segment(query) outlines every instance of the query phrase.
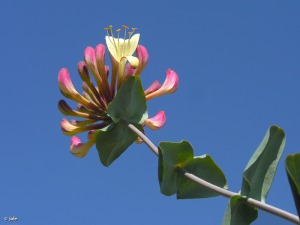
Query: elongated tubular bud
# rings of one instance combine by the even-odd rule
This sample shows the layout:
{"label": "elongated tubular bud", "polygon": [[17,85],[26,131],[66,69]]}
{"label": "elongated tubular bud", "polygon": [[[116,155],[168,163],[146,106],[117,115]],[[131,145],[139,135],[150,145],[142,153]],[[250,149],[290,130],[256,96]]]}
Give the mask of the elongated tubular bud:
{"label": "elongated tubular bud", "polygon": [[85,62],[84,61],[80,61],[77,66],[78,70],[78,72],[82,80],[86,83],[90,85],[92,82],[92,81],[89,74],[88,69]]}
{"label": "elongated tubular bud", "polygon": [[93,75],[99,89],[100,91],[102,87],[102,81],[100,75],[96,66],[96,62],[95,49],[89,46],[85,49],[84,54],[84,59],[86,64],[89,71],[91,71],[92,75]]}
{"label": "elongated tubular bud", "polygon": [[96,81],[98,88],[99,93],[102,93],[108,101],[110,99],[110,95],[109,91],[106,86],[101,77],[98,70],[96,60],[96,56],[95,49],[89,46],[89,47],[86,48],[84,52],[84,58],[87,66],[89,70],[93,75]]}
{"label": "elongated tubular bud", "polygon": [[101,111],[98,106],[93,103],[89,101],[77,92],[77,90],[75,89],[71,80],[70,77],[68,70],[66,68],[62,68],[59,72],[58,79],[58,84],[63,95],[68,98],[72,100],[76,101],[84,105],[92,108],[97,111]]}
{"label": "elongated tubular bud", "polygon": [[84,120],[80,121],[76,120],[71,120],[70,122],[72,125],[80,127],[95,123],[96,121],[97,123],[97,120],[93,120],[89,119],[88,120]]}
{"label": "elongated tubular bud", "polygon": [[82,88],[88,96],[90,100],[100,107],[101,107],[101,105],[99,101],[96,96],[95,96],[93,92],[88,85],[88,83],[87,85],[84,81],[82,84]]}
{"label": "elongated tubular bud", "polygon": [[93,93],[96,97],[98,100],[100,97],[100,95],[98,91],[95,87],[90,78],[89,74],[88,69],[85,62],[82,61],[78,63],[78,72],[80,75],[82,79],[89,87]]}
{"label": "elongated tubular bud", "polygon": [[94,111],[79,103],[77,105],[77,110],[80,112],[91,114],[96,113]]}
{"label": "elongated tubular bud", "polygon": [[142,45],[138,45],[136,49],[136,57],[138,58],[139,62],[139,64],[134,73],[134,76],[139,76],[143,70],[147,65],[148,64],[149,56],[147,49],[143,46]]}
{"label": "elongated tubular bud", "polygon": [[93,130],[101,129],[108,125],[108,122],[103,122],[99,124],[94,124],[86,126],[80,127],[82,126],[76,126],[70,123],[67,119],[63,118],[61,122],[61,129],[65,135],[72,136],[86,131]]}
{"label": "elongated tubular bud", "polygon": [[109,95],[111,98],[111,95],[108,82],[106,70],[105,66],[105,45],[101,44],[99,44],[98,46],[97,44],[95,51],[96,63],[98,70],[99,73],[101,77],[103,85],[104,85],[105,90]]}
{"label": "elongated tubular bud", "polygon": [[58,103],[58,107],[61,113],[67,116],[72,116],[85,118],[89,119],[98,120],[100,120],[104,118],[97,115],[92,115],[88,113],[80,112],[73,110],[64,100],[60,100]]}
{"label": "elongated tubular bud", "polygon": [[78,98],[80,101],[80,96],[81,96],[77,91],[74,86],[72,82],[68,71],[66,68],[62,68],[59,72],[58,77],[58,84],[61,91],[63,95],[73,100],[78,101]]}

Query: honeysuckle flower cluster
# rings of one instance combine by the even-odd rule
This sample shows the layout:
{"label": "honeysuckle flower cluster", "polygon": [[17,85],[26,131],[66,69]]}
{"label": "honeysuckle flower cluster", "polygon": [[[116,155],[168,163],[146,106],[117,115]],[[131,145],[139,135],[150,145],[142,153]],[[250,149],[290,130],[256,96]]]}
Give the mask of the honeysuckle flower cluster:
{"label": "honeysuckle flower cluster", "polygon": [[[130,28],[123,25],[122,29],[118,29],[114,32],[111,25],[106,29],[107,35],[105,38],[111,62],[111,70],[105,62],[106,45],[101,44],[97,45],[96,48],[91,47],[87,47],[84,52],[84,61],[78,62],[78,72],[83,82],[82,85],[83,92],[80,94],[75,88],[71,80],[69,72],[66,68],[62,68],[59,72],[58,77],[58,83],[61,93],[67,98],[77,103],[77,109],[73,109],[65,100],[58,101],[58,107],[61,113],[67,116],[80,118],[80,120],[74,119],[70,120],[63,118],[61,122],[61,129],[65,135],[72,136],[70,148],[71,153],[78,157],[84,157],[95,142],[96,136],[94,131],[107,127],[112,121],[107,112],[108,105],[114,98],[118,90],[126,78],[130,76],[139,76],[148,63],[148,51],[144,46],[138,45],[140,34],[134,34],[136,28]],[[146,101],[165,94],[170,94],[176,91],[178,84],[178,76],[173,70],[169,69],[166,72],[166,78],[162,86],[157,80],[147,89],[144,92]],[[164,124],[166,120],[165,111],[160,111],[154,117],[146,119],[143,125],[148,127],[153,130],[160,129]],[[83,132],[87,132],[87,142],[83,143],[76,135]],[[120,34],[124,29],[124,38],[120,38]]]}

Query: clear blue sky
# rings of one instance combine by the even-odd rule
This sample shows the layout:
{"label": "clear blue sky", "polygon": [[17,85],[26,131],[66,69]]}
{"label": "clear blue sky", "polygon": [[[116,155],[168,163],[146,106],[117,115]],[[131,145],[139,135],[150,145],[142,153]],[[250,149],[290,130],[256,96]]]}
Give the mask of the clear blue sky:
{"label": "clear blue sky", "polygon": [[[226,174],[230,190],[239,191],[242,171],[270,125],[274,124],[283,128],[287,136],[287,144],[283,156],[300,151],[300,27],[300,0],[282,1],[216,1],[163,1],[121,0],[109,1],[92,0],[80,1],[2,0],[0,10],[1,89],[0,93],[2,97],[0,111],[2,128],[0,154],[0,224],[9,224],[3,220],[4,216],[16,216],[19,220],[10,224],[31,225],[77,225],[100,224],[106,225],[199,224],[215,225],[220,223],[228,200],[222,197],[193,200],[176,200],[175,196],[167,197],[160,194],[157,175],[157,157],[143,145],[134,145],[110,167],[106,168],[101,165],[94,147],[84,159],[77,159],[69,153],[70,138],[62,134],[59,124],[62,117],[57,108],[57,101],[62,98],[57,85],[57,74],[61,67],[68,67],[76,87],[81,86],[76,63],[83,59],[83,52],[86,46],[95,46],[99,43],[104,43],[104,27],[111,24],[117,28],[123,24],[137,28],[141,35],[140,44],[146,46],[150,55],[150,61],[141,78],[145,88],[155,80],[164,81],[166,68],[171,68],[177,72],[180,78],[180,86],[175,94],[149,101],[149,113],[152,117],[159,109],[167,112],[167,123],[163,129],[155,132],[147,130],[147,134],[155,142],[189,140],[194,147],[196,155],[210,154]],[[268,197],[267,202],[296,214],[282,160]],[[290,224],[272,216],[260,212],[261,217],[253,224]]]}

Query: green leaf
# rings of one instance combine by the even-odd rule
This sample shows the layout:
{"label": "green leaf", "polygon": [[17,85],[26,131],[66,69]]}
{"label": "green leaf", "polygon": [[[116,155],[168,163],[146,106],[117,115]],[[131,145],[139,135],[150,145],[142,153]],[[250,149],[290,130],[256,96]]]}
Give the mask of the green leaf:
{"label": "green leaf", "polygon": [[253,198],[264,203],[268,193],[274,177],[278,164],[280,158],[282,154],[285,144],[286,140],[284,132],[281,128],[275,126],[271,126],[267,132],[264,138],[259,146],[249,161],[244,171],[243,176],[241,194],[242,196],[246,196],[249,198]]}
{"label": "green leaf", "polygon": [[128,77],[121,86],[112,102],[108,106],[107,110],[108,114],[112,119],[112,124],[108,127],[97,131],[96,144],[100,159],[103,165],[108,166],[115,160],[137,139],[137,135],[132,131],[128,127],[126,121],[134,125],[143,132],[142,124],[148,116],[147,111],[147,107],[143,88],[139,77]]}
{"label": "green leaf", "polygon": [[299,153],[292,155],[288,155],[285,161],[285,166],[288,178],[291,188],[295,204],[297,209],[298,215],[300,218],[300,153]]}
{"label": "green leaf", "polygon": [[[96,145],[99,154],[100,160],[104,166],[108,166],[124,152],[137,138],[137,135],[131,130],[130,130],[125,122],[120,121],[120,122],[116,124],[112,124],[107,130],[98,130],[97,132]],[[142,126],[140,125],[134,125],[141,130],[142,130]]]}
{"label": "green leaf", "polygon": [[257,219],[258,215],[258,211],[255,207],[248,205],[246,199],[241,196],[237,195],[235,195],[230,198],[225,214],[223,218],[222,225],[248,225],[250,224]]}
{"label": "green leaf", "polygon": [[[217,165],[209,155],[202,155],[204,156],[199,156],[192,159],[183,164],[182,168],[186,171],[208,182],[220,187],[227,189],[227,184],[226,179],[223,172]],[[198,198],[205,198],[218,196],[218,194],[207,189],[197,184],[192,182],[188,179],[180,175],[178,182],[179,188],[177,195],[177,199]]]}
{"label": "green leaf", "polygon": [[159,157],[158,164],[159,162],[158,170],[159,180],[161,192],[165,195],[169,196],[174,194],[178,191],[177,182],[179,175],[176,171],[176,166],[181,164],[186,161],[193,158],[193,151],[192,147],[189,142],[183,141],[179,143],[164,142],[160,142],[158,146],[159,152]]}
{"label": "green leaf", "polygon": [[186,141],[183,141],[179,143],[163,142],[159,143],[159,164],[158,169],[160,188],[162,193],[168,196],[177,193],[177,199],[198,198],[204,198],[217,196],[217,194],[206,189],[191,181],[183,176],[182,173],[178,172],[178,168],[180,168],[187,172],[194,174],[196,176],[220,187],[226,188],[227,186],[225,177],[222,171],[215,163],[209,155],[204,155],[200,157],[194,157],[193,149],[190,143]]}
{"label": "green leaf", "polygon": [[144,91],[139,77],[132,76],[127,78],[121,86],[112,102],[109,105],[107,110],[108,114],[113,120],[116,123],[123,119],[127,120],[133,124],[142,124],[148,118],[147,107]]}

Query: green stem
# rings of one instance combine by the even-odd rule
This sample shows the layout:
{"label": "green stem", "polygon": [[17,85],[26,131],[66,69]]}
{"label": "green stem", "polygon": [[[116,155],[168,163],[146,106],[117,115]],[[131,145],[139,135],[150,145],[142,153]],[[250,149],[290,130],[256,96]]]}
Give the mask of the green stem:
{"label": "green stem", "polygon": [[[247,198],[247,203],[250,205],[270,213],[287,220],[295,224],[296,224],[300,225],[299,217],[286,211],[280,209],[271,205],[267,204],[261,202],[251,198]],[[177,171],[187,178],[196,183],[200,185],[225,197],[229,198],[235,195],[241,195],[238,193],[232,192],[223,188],[219,187],[208,182],[192,174],[185,171],[181,168],[178,170],[177,168]],[[139,130],[133,125],[131,124],[126,121],[127,124],[130,129],[136,133],[153,152],[158,156],[158,148]]]}

